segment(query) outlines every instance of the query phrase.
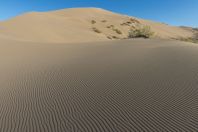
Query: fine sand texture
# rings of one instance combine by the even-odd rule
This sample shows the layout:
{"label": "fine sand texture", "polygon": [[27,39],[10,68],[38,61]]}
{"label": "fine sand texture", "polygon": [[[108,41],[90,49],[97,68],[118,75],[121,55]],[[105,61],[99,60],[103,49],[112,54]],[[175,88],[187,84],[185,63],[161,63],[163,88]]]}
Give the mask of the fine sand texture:
{"label": "fine sand texture", "polygon": [[72,44],[52,43],[36,43],[5,40],[1,39],[0,50],[0,132],[198,132],[198,49],[198,45],[176,41],[162,40],[145,40],[141,39],[103,42]]}
{"label": "fine sand texture", "polygon": [[153,37],[167,39],[173,39],[190,38],[194,36],[193,30],[185,29],[187,28],[176,27],[161,23],[145,20],[124,15],[115,13],[105,10],[98,8],[73,8],[67,9],[47,12],[32,12],[21,15],[6,21],[0,22],[0,36],[6,39],[36,42],[73,43],[90,42],[101,41],[105,41],[119,39],[128,38],[129,33],[130,29],[133,29],[144,25],[149,26],[154,33]]}

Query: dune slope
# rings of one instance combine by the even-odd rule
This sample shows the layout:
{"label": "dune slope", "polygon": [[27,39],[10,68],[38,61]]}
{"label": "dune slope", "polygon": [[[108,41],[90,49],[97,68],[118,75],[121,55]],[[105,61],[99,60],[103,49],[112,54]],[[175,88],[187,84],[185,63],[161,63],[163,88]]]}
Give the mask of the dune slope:
{"label": "dune slope", "polygon": [[150,26],[153,32],[155,32],[155,37],[167,39],[178,38],[188,38],[193,36],[193,32],[184,28],[179,27],[175,27],[164,24],[136,18],[114,13],[112,12],[97,8],[73,8],[71,9],[67,9],[55,11],[47,12],[35,12],[29,13],[19,16],[7,21],[0,22],[0,38],[5,38],[19,40],[37,42],[60,42],[69,43],[97,41],[105,41],[115,39],[122,39],[128,37],[128,33],[130,29],[137,26],[137,24]]}
{"label": "dune slope", "polygon": [[198,129],[198,91],[197,87],[198,69],[198,46],[177,41],[153,40],[129,40],[98,43],[64,44],[52,44],[10,41],[0,42],[0,79],[0,131],[5,132],[74,132],[78,131],[85,132],[101,132],[106,131],[111,132],[138,131],[156,131],[160,132],[173,131],[183,131],[196,132]]}

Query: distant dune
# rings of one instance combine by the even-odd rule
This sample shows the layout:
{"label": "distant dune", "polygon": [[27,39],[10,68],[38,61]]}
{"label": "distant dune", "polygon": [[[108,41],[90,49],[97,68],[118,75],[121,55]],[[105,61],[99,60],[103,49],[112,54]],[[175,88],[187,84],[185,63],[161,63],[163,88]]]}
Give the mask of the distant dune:
{"label": "distant dune", "polygon": [[3,38],[19,40],[27,41],[40,42],[59,42],[70,43],[96,41],[105,41],[113,39],[120,39],[127,38],[130,28],[136,26],[137,24],[146,25],[150,26],[153,32],[155,32],[155,37],[159,38],[168,39],[188,38],[193,36],[193,32],[185,28],[169,26],[169,25],[131,17],[125,15],[117,14],[112,12],[97,8],[74,8],[70,9],[67,9],[55,11],[47,12],[36,12],[28,13],[0,23],[0,39]]}

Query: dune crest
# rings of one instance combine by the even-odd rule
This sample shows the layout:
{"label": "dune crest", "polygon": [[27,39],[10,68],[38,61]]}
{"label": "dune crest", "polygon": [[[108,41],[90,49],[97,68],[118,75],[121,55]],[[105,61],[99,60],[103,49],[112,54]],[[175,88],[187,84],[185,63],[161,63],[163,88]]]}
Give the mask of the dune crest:
{"label": "dune crest", "polygon": [[137,23],[142,25],[146,25],[150,26],[155,33],[155,37],[159,38],[170,39],[187,38],[192,37],[194,33],[190,30],[183,28],[179,27],[175,27],[164,24],[132,17],[115,13],[105,10],[98,8],[72,8],[70,9],[66,9],[54,11],[46,12],[33,12],[22,15],[0,23],[0,38],[7,38],[15,40],[31,41],[36,42],[54,42],[75,43],[79,42],[100,41],[105,41],[110,40],[127,38],[130,28],[136,26]]}

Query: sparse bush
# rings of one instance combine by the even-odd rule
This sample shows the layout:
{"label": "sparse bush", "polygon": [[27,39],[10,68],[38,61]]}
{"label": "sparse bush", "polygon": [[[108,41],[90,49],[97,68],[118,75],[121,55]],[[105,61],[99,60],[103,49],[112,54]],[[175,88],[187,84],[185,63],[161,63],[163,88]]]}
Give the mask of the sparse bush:
{"label": "sparse bush", "polygon": [[108,21],[106,20],[102,20],[103,21],[100,21],[104,23]]}
{"label": "sparse bush", "polygon": [[131,26],[129,25],[133,23],[128,21],[123,23],[119,24],[122,26]]}
{"label": "sparse bush", "polygon": [[97,22],[94,20],[92,20],[91,23],[94,24]]}
{"label": "sparse bush", "polygon": [[108,39],[113,39],[109,36],[107,36]]}
{"label": "sparse bush", "polygon": [[109,26],[105,27],[108,28],[112,28]]}
{"label": "sparse bush", "polygon": [[116,36],[112,36],[113,39],[118,39],[120,38]]}
{"label": "sparse bush", "polygon": [[137,20],[133,18],[129,18],[129,20],[122,23],[119,25],[125,26],[129,26],[133,24],[139,24],[141,23]]}
{"label": "sparse bush", "polygon": [[194,28],[195,32],[194,37],[193,38],[197,40],[198,40],[198,29],[196,28],[195,30]]}
{"label": "sparse bush", "polygon": [[92,30],[97,33],[102,33],[100,30],[94,27],[93,26]]}
{"label": "sparse bush", "polygon": [[114,31],[118,34],[122,34],[122,32],[118,29],[113,29],[113,31]]}
{"label": "sparse bush", "polygon": [[136,26],[136,29],[131,29],[129,32],[129,36],[127,37],[132,38],[148,38],[152,37],[154,33],[152,32],[149,26],[138,26],[138,29]]}
{"label": "sparse bush", "polygon": [[136,29],[136,27],[137,26],[133,25],[131,26],[130,27],[131,31],[132,30]]}
{"label": "sparse bush", "polygon": [[188,42],[194,43],[198,43],[198,38],[194,38],[190,37],[188,38],[180,38],[176,40],[178,40]]}
{"label": "sparse bush", "polygon": [[131,22],[140,24],[140,22],[134,18],[130,18],[130,20]]}
{"label": "sparse bush", "polygon": [[132,22],[126,22],[126,24],[132,24]]}
{"label": "sparse bush", "polygon": [[185,42],[198,43],[198,29],[194,28],[193,31],[194,29],[194,35],[192,37],[184,38],[180,38],[177,40],[185,41]]}
{"label": "sparse bush", "polygon": [[114,28],[114,25],[110,25],[108,26],[106,27],[108,28]]}

